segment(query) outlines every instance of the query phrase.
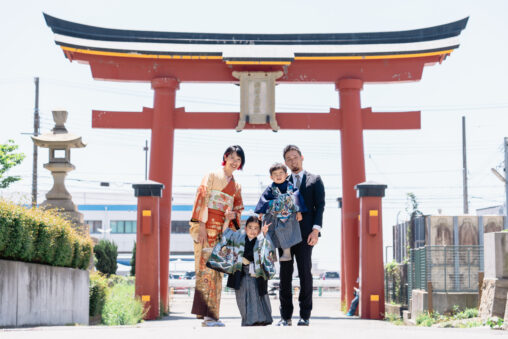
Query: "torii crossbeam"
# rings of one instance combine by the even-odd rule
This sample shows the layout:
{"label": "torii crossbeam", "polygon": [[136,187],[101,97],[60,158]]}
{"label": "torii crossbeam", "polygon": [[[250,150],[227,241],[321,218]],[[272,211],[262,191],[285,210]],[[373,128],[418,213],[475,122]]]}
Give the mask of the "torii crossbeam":
{"label": "torii crossbeam", "polygon": [[[47,23],[55,34],[55,40],[69,60],[89,64],[94,78],[103,80],[151,82],[154,93],[154,108],[143,108],[142,112],[119,112],[93,111],[92,128],[151,129],[150,179],[165,185],[160,211],[160,253],[161,265],[160,276],[161,298],[167,310],[168,273],[174,129],[233,129],[237,126],[239,114],[214,112],[206,113],[185,112],[184,108],[175,108],[175,96],[181,82],[239,83],[232,73],[246,71],[283,72],[277,83],[333,83],[339,92],[340,109],[331,108],[329,113],[282,113],[275,115],[281,129],[341,130],[343,203],[342,214],[342,242],[341,279],[342,301],[350,305],[359,272],[359,255],[358,220],[360,207],[354,186],[365,181],[363,130],[420,129],[420,111],[375,113],[369,108],[361,108],[360,95],[364,83],[420,81],[424,66],[440,63],[459,45],[458,38],[467,23],[468,18],[444,25],[407,31],[362,33],[312,34],[227,34],[156,32],[109,29],[72,23],[44,14]],[[246,124],[245,129],[271,129],[269,125]]]}

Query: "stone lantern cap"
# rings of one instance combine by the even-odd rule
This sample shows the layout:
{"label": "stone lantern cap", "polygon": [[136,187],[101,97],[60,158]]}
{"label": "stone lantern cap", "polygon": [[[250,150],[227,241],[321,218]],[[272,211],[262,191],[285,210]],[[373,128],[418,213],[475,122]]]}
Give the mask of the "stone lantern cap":
{"label": "stone lantern cap", "polygon": [[363,197],[384,197],[385,195],[385,190],[387,187],[387,185],[380,183],[372,181],[368,181],[366,182],[360,183],[355,186],[355,188],[357,191],[357,196],[358,198]]}
{"label": "stone lantern cap", "polygon": [[56,110],[52,112],[55,125],[51,132],[43,134],[39,136],[32,136],[32,139],[37,146],[47,148],[57,148],[62,147],[77,148],[81,148],[86,146],[86,144],[82,142],[82,137],[69,133],[65,127],[65,123],[67,119],[68,112],[63,110]]}

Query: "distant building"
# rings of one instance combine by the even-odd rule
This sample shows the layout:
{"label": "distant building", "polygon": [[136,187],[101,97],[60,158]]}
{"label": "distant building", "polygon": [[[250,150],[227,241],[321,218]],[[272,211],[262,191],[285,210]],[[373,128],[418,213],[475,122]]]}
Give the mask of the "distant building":
{"label": "distant building", "polygon": [[499,215],[503,216],[507,214],[506,213],[505,204],[501,205],[493,206],[481,208],[476,210],[476,214],[479,216],[482,215]]}

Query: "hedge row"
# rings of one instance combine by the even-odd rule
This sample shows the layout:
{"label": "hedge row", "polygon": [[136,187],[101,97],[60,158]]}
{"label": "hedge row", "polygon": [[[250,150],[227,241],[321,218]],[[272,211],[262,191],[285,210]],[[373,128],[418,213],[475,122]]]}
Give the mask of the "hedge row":
{"label": "hedge row", "polygon": [[0,258],[48,265],[86,269],[90,261],[93,245],[90,237],[81,235],[71,227],[71,223],[58,215],[56,210],[43,210],[39,208],[33,208],[29,209],[4,200],[0,200]]}

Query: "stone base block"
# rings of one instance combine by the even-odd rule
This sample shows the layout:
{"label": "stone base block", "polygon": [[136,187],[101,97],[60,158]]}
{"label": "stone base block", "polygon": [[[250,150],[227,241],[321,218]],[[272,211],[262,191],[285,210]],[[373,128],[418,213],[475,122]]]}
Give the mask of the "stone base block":
{"label": "stone base block", "polygon": [[[455,304],[461,309],[470,308],[476,308],[478,304],[478,293],[472,292],[434,292],[432,295],[433,310],[442,314],[447,313],[451,313]],[[428,292],[424,290],[413,290],[412,292],[411,313],[412,319],[416,319],[420,314],[428,311],[428,307],[427,303],[428,299]]]}
{"label": "stone base block", "polygon": [[495,317],[504,318],[505,314],[505,310],[507,301],[508,285],[508,279],[485,278],[483,281],[482,290],[482,296],[480,305],[479,314],[482,320],[486,320],[490,317]]}

